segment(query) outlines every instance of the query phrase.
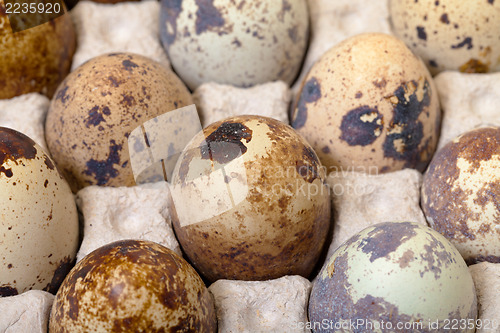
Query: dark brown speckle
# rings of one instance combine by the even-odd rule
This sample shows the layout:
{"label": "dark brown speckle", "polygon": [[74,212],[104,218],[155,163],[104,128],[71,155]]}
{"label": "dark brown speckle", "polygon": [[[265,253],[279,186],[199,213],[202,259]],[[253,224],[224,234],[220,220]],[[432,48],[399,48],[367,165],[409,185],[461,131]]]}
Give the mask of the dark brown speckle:
{"label": "dark brown speckle", "polygon": [[307,104],[317,102],[321,97],[321,87],[318,81],[315,77],[311,77],[305,84],[301,90],[300,95],[293,120],[292,121],[292,128],[299,129],[304,126],[307,120]]}
{"label": "dark brown speckle", "polygon": [[297,172],[306,182],[311,183],[316,179],[320,177],[319,174],[320,163],[318,158],[316,154],[312,149],[308,147],[303,147],[302,158],[296,162],[296,168]]}
{"label": "dark brown speckle", "polygon": [[69,273],[75,262],[75,260],[70,258],[71,257],[67,256],[60,262],[56,270],[55,271],[51,281],[47,287],[42,290],[47,291],[53,294],[56,294],[58,289],[68,273]]}
{"label": "dark brown speckle", "polygon": [[138,68],[139,66],[135,63],[128,59],[127,59],[123,61],[122,60],[122,64],[124,68],[124,69],[130,72],[133,71],[134,68]]}
{"label": "dark brown speckle", "polygon": [[370,262],[380,258],[386,258],[391,253],[397,250],[399,246],[414,237],[416,234],[415,229],[419,227],[413,224],[393,222],[391,223],[384,223],[368,233],[367,237],[362,240],[359,246],[363,253],[370,254]]}
{"label": "dark brown speckle", "polygon": [[472,39],[471,37],[466,37],[463,41],[455,45],[453,45],[452,44],[451,49],[458,49],[463,47],[466,46],[468,50],[473,48]]}
{"label": "dark brown speckle", "polygon": [[68,94],[67,96],[67,91],[69,87],[65,84],[63,87],[58,90],[55,98],[61,101],[61,103],[65,104],[69,98]]}
{"label": "dark brown speckle", "polygon": [[340,124],[341,134],[340,139],[346,142],[351,146],[365,146],[374,142],[380,135],[383,129],[383,118],[376,108],[371,108],[365,105],[352,110],[343,116],[341,126]]}
{"label": "dark brown speckle", "polygon": [[14,175],[12,169],[7,169],[3,164],[9,160],[15,162],[22,158],[29,160],[35,158],[37,151],[34,141],[25,135],[12,129],[0,127],[0,173],[3,173],[6,177],[10,178]]}
{"label": "dark brown speckle", "polygon": [[242,45],[240,41],[235,37],[231,44],[232,44],[239,48]]}
{"label": "dark brown speckle", "polygon": [[247,147],[244,145],[243,140],[247,143],[251,141],[252,137],[252,130],[241,123],[229,122],[223,122],[217,129],[207,136],[205,140],[206,144],[200,147],[202,158],[216,161],[221,164],[225,164],[242,155],[247,151]]}
{"label": "dark brown speckle", "polygon": [[425,27],[419,26],[416,27],[417,33],[417,37],[422,40],[426,41],[427,39],[427,34],[425,30]]}
{"label": "dark brown speckle", "polygon": [[174,43],[176,38],[177,32],[177,19],[180,14],[182,10],[182,0],[166,0],[161,2],[161,15],[160,22],[163,22],[160,26],[160,32],[162,39],[163,45],[168,49],[169,46]]}
{"label": "dark brown speckle", "polygon": [[290,39],[291,39],[293,43],[297,43],[299,41],[298,36],[298,26],[296,25],[291,28],[288,29],[288,35]]}
{"label": "dark brown speckle", "polygon": [[18,295],[18,290],[15,288],[8,286],[0,286],[0,297],[3,297],[14,296]]}
{"label": "dark brown speckle", "polygon": [[106,160],[100,160],[100,161],[93,159],[89,160],[86,164],[87,168],[84,172],[86,175],[93,176],[97,182],[97,185],[105,185],[109,180],[111,178],[117,177],[119,171],[114,168],[114,165],[120,165],[120,153],[119,153],[122,149],[122,145],[116,144],[115,140],[111,140],[109,148],[109,154]]}
{"label": "dark brown speckle", "polygon": [[422,160],[422,154],[429,149],[427,145],[419,148],[423,138],[423,125],[418,119],[421,113],[429,107],[431,100],[431,88],[429,83],[426,79],[423,84],[423,95],[421,100],[418,99],[417,92],[419,89],[417,82],[413,81],[405,83],[398,88],[390,98],[394,109],[393,116],[390,122],[387,136],[383,145],[384,153],[384,157],[405,161],[405,167],[414,168],[423,171],[429,161],[426,159]]}
{"label": "dark brown speckle", "polygon": [[206,31],[208,31],[214,28],[219,28],[224,27],[225,21],[220,12],[214,5],[212,0],[195,0],[198,7],[196,14],[196,34],[200,34]]}
{"label": "dark brown speckle", "polygon": [[467,264],[467,265],[471,265],[476,264],[483,262],[488,262],[493,263],[500,264],[500,256],[489,255],[487,256],[480,255],[470,258],[468,258],[465,260]]}
{"label": "dark brown speckle", "polygon": [[[100,123],[105,121],[103,114],[105,114],[105,110],[104,109],[100,112],[99,113],[100,107],[98,106],[94,106],[93,108],[88,111],[88,115],[86,119],[85,120],[85,124],[87,128],[90,128],[90,126],[95,126],[93,127],[99,126]],[[106,107],[107,113],[109,116],[109,108]]]}
{"label": "dark brown speckle", "polygon": [[44,157],[44,162],[48,169],[49,168],[50,170],[54,170],[55,168],[55,167],[51,159],[46,155]]}
{"label": "dark brown speckle", "polygon": [[441,15],[440,20],[441,22],[445,24],[449,24],[450,22],[447,14],[445,13]]}

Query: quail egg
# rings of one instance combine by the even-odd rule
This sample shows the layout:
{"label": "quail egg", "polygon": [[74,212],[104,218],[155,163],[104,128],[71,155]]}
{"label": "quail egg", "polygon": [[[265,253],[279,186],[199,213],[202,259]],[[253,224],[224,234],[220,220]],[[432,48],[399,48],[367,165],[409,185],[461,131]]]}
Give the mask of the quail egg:
{"label": "quail egg", "polygon": [[461,253],[467,263],[471,264],[482,261],[500,263],[500,127],[484,127],[467,132],[450,142],[437,152],[424,175],[421,197],[421,204],[426,217],[430,225],[453,243]]}
{"label": "quail egg", "polygon": [[308,143],[289,126],[274,119],[258,116],[236,116],[213,123],[195,136],[181,154],[173,172],[171,187],[173,203],[172,222],[180,244],[193,265],[210,281],[221,279],[258,280],[272,279],[287,275],[297,275],[308,276],[316,264],[328,232],[330,221],[330,197],[325,181],[326,174],[313,150]]}
{"label": "quail egg", "polygon": [[197,273],[188,263],[174,252],[165,247],[149,241],[123,240],[106,245],[94,251],[78,262],[68,275],[57,294],[53,304],[49,322],[49,333],[68,332],[216,332],[217,325],[213,298]]}
{"label": "quail egg", "polygon": [[422,172],[430,160],[436,147],[440,128],[441,114],[437,92],[432,78],[422,61],[408,49],[404,43],[392,36],[378,33],[357,35],[345,40],[327,51],[313,67],[305,78],[296,100],[292,116],[292,126],[309,141],[328,171],[333,171],[338,168],[370,173],[381,173],[394,171],[406,168],[415,168]]}
{"label": "quail egg", "polygon": [[394,32],[400,38],[416,53],[421,56],[433,75],[445,70],[458,70],[462,72],[482,73],[500,70],[500,2],[493,0],[470,1],[452,0],[390,0],[390,14]]}
{"label": "quail egg", "polygon": [[128,147],[128,138],[131,132],[145,122],[169,111],[193,104],[191,95],[180,79],[170,70],[150,59],[139,55],[127,53],[111,53],[91,59],[71,73],[60,85],[50,105],[45,125],[46,140],[49,149],[58,167],[70,184],[74,193],[87,185],[116,186],[131,186],[136,184],[130,162]]}
{"label": "quail egg", "polygon": [[314,332],[442,332],[452,328],[454,322],[460,323],[460,328],[454,332],[475,332],[474,324],[477,316],[477,302],[474,284],[470,272],[457,249],[435,230],[421,224],[406,222],[391,222],[376,225],[359,232],[339,247],[327,261],[313,285],[309,302],[309,319]]}
{"label": "quail egg", "polygon": [[0,211],[1,215],[0,226],[0,296],[13,296],[32,289],[44,290],[55,293],[74,262],[79,241],[78,234],[79,229],[76,205],[69,186],[59,173],[51,159],[38,144],[23,134],[8,128],[0,127]]}
{"label": "quail egg", "polygon": [[306,49],[309,35],[309,22],[307,0],[262,0],[256,1],[236,0],[161,0],[160,33],[163,45],[167,52],[175,70],[187,85],[193,90],[202,83],[213,81],[218,83],[246,87],[271,81],[282,80],[291,85],[299,72]]}

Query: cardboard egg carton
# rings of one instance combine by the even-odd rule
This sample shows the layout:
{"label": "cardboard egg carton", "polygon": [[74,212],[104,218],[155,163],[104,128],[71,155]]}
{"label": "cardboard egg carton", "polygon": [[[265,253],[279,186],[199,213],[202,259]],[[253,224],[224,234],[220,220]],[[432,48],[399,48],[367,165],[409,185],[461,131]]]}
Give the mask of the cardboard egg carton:
{"label": "cardboard egg carton", "polygon": [[[157,242],[180,254],[180,248],[172,230],[168,205],[162,198],[169,195],[166,184],[156,183],[127,188],[105,188],[93,186],[81,190],[76,196],[77,203],[83,215],[84,237],[78,256],[78,260],[93,250],[109,242],[130,238],[145,239]],[[332,191],[332,202],[335,213],[332,219],[333,237],[329,246],[329,254],[353,234],[373,224],[392,221],[413,221],[425,224],[425,219],[419,205],[422,176],[418,171],[408,169],[396,172],[371,176],[349,172],[330,173],[328,183]],[[214,296],[220,332],[306,332],[308,298],[312,282],[300,276],[288,276],[269,281],[237,281],[219,280],[208,287]],[[73,69],[87,60],[102,53],[124,51],[146,55],[169,67],[169,61],[159,42],[158,32],[159,2],[149,1],[105,5],[82,1],[72,11],[78,34],[78,48],[73,61]],[[500,74],[463,74],[455,72],[443,72],[435,78],[443,112],[440,147],[459,134],[482,125],[500,125],[500,88]],[[386,1],[345,0],[309,0],[312,29],[312,38],[300,78],[303,78],[314,62],[328,49],[345,38],[364,32],[379,32],[390,33],[389,16]],[[245,89],[210,83],[200,86],[193,94],[204,125],[231,115],[253,113],[288,121],[287,113],[292,94],[300,84],[299,78],[292,90],[280,81]],[[42,291],[30,291],[19,295],[0,299],[0,332],[46,332],[49,313],[54,296]],[[42,124],[50,102],[47,98],[38,94],[29,94],[0,102],[0,125],[14,128],[26,134],[46,148]],[[469,266],[476,285],[479,304],[479,318],[500,321],[500,264],[483,263]]]}

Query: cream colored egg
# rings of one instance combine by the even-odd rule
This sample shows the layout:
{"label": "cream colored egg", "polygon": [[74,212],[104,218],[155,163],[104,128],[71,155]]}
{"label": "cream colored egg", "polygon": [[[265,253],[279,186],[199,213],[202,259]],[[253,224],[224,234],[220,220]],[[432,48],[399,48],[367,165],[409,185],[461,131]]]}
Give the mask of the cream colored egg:
{"label": "cream colored egg", "polygon": [[129,154],[128,141],[131,132],[145,122],[170,111],[193,104],[192,96],[180,79],[170,70],[150,59],[139,55],[127,53],[112,53],[93,58],[68,75],[59,87],[50,105],[45,125],[45,129],[47,144],[57,166],[69,183],[74,193],[87,185],[116,186],[133,186],[135,182]]}
{"label": "cream colored egg", "polygon": [[291,85],[298,73],[307,47],[309,32],[309,21],[307,0],[262,0],[256,1],[236,0],[161,0],[162,9],[160,21],[161,39],[175,70],[187,85],[193,90],[202,83],[213,81],[219,83],[245,87],[276,80],[282,80]]}
{"label": "cream colored egg", "polygon": [[211,282],[220,279],[261,280],[277,278],[286,275],[309,275],[317,261],[326,238],[330,222],[330,197],[325,181],[326,175],[315,153],[307,142],[290,127],[274,119],[256,116],[237,116],[213,123],[193,138],[180,156],[173,173],[171,190],[175,209],[172,213],[173,225],[180,244],[193,265]]}
{"label": "cream colored egg", "polygon": [[[454,332],[475,332],[474,324],[477,316],[477,304],[475,288],[470,272],[457,249],[435,230],[421,224],[405,222],[392,222],[378,224],[359,232],[339,247],[327,261],[313,285],[309,302],[309,321],[317,326],[312,332],[445,332],[455,326]],[[322,330],[318,324],[326,324]]]}
{"label": "cream colored egg", "polygon": [[26,136],[14,130],[1,127],[0,132],[0,211],[1,215],[0,226],[0,296],[16,295],[32,289],[44,290],[55,293],[74,262],[78,245],[78,217],[75,203],[69,186],[61,176],[51,160],[41,147]]}
{"label": "cream colored egg", "polygon": [[462,72],[482,73],[500,70],[500,2],[496,0],[480,0],[474,1],[452,0],[390,0],[390,14],[394,32],[399,37],[416,53],[421,56],[433,75],[445,70],[458,70]]}
{"label": "cream colored egg", "polygon": [[197,273],[185,260],[169,249],[150,241],[124,240],[106,245],[94,251],[79,261],[68,275],[57,294],[52,307],[49,324],[49,333],[79,332],[216,332],[217,323],[213,298]]}
{"label": "cream colored egg", "polygon": [[467,132],[446,145],[437,152],[424,176],[421,197],[421,204],[427,220],[431,226],[442,234],[454,244],[469,264],[485,261],[500,263],[500,208],[499,204],[500,192],[500,127],[486,127]]}
{"label": "cream colored egg", "polygon": [[390,35],[374,33],[358,35],[345,40],[327,51],[312,68],[304,80],[296,100],[292,116],[292,126],[309,141],[328,171],[341,170],[353,170],[375,174],[394,171],[406,168],[413,168],[423,171],[430,160],[436,147],[440,128],[441,114],[437,92],[431,76],[422,61],[407,48],[403,42]]}

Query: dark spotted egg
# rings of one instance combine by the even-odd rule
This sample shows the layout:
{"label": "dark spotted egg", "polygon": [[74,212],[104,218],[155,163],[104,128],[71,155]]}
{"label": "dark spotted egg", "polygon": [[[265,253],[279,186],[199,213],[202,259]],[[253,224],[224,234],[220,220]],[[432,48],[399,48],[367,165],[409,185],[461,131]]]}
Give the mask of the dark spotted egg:
{"label": "dark spotted egg", "polygon": [[216,332],[217,326],[214,303],[212,296],[197,273],[185,260],[169,249],[150,241],[124,240],[106,245],[94,251],[78,262],[68,275],[57,294],[52,307],[49,324],[49,333],[70,332]]}
{"label": "dark spotted egg", "polygon": [[436,74],[444,70],[452,70],[471,73],[482,73],[500,70],[500,0],[478,0],[474,1],[452,0],[391,0],[389,6],[393,31],[399,37],[416,53],[421,56],[432,73]]}
{"label": "dark spotted egg", "polygon": [[72,72],[60,85],[50,105],[45,126],[47,145],[58,167],[66,178],[74,192],[88,185],[117,186],[130,186],[135,184],[128,151],[128,137],[132,131],[146,121],[172,110],[193,104],[191,95],[180,79],[170,70],[150,59],[139,55],[124,53],[114,53],[93,58]]}
{"label": "dark spotted egg", "polygon": [[237,116],[213,123],[194,137],[181,154],[173,172],[171,188],[173,201],[172,221],[179,241],[187,256],[200,273],[212,282],[218,279],[263,280],[276,278],[286,275],[295,275],[309,276],[319,256],[328,232],[330,221],[330,197],[325,181],[326,175],[315,153],[308,143],[289,126],[274,119],[257,116]]}
{"label": "dark spotted egg", "polygon": [[281,80],[291,84],[299,72],[307,46],[309,34],[309,16],[307,0],[161,0],[160,32],[163,45],[175,70],[187,85],[193,90],[204,82],[214,82],[244,87],[271,81]]}
{"label": "dark spotted egg", "polygon": [[23,134],[11,129],[0,127],[0,287],[0,297],[16,295],[32,289],[43,290],[55,293],[74,262],[78,245],[78,216],[75,202],[69,186],[59,173],[51,159],[38,144]]}
{"label": "dark spotted egg", "polygon": [[[313,285],[310,297],[308,310],[313,332],[445,332],[452,322],[461,322],[474,323],[477,316],[477,302],[474,284],[470,273],[464,261],[455,247],[435,230],[421,224],[405,222],[391,222],[376,225],[363,230],[355,235],[338,248],[325,264]],[[461,325],[457,332],[475,332],[474,325]]]}
{"label": "dark spotted egg", "polygon": [[500,127],[484,127],[467,132],[450,142],[437,152],[424,176],[421,194],[421,204],[426,217],[429,224],[452,242],[458,249],[469,264],[484,261],[500,263]]}
{"label": "dark spotted egg", "polygon": [[407,48],[403,42],[390,35],[373,33],[358,35],[345,40],[327,51],[312,68],[302,83],[292,114],[292,126],[309,141],[328,170],[343,169],[354,169],[361,172],[378,173],[389,172],[411,167],[423,171],[430,160],[436,147],[440,128],[441,113],[436,89],[432,78],[423,62]]}

